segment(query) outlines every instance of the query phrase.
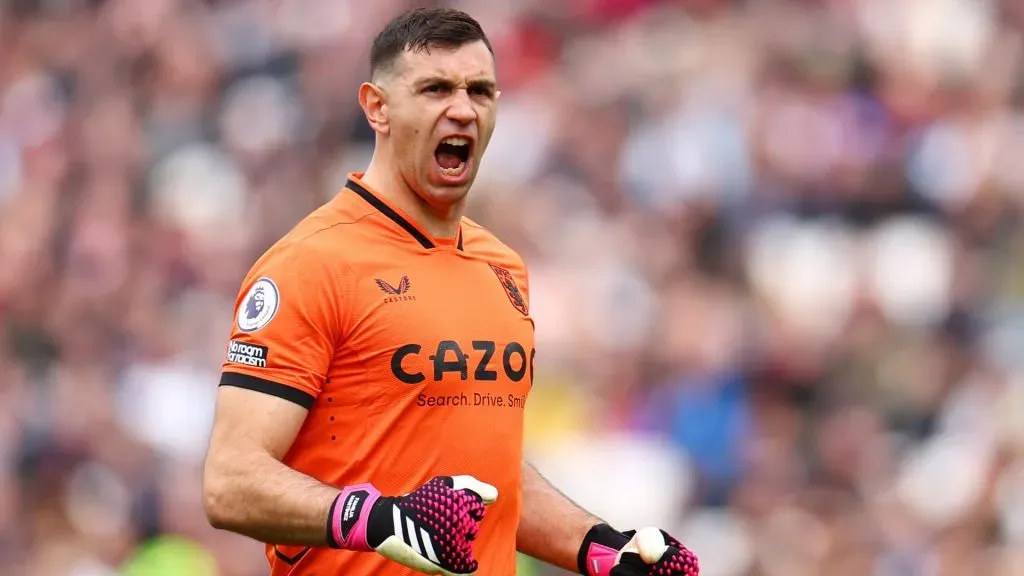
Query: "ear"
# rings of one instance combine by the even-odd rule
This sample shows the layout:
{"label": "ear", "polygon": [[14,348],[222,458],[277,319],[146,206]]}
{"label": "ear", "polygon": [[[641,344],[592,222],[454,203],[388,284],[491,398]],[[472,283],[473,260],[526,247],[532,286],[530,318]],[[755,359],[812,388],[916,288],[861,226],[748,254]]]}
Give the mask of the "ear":
{"label": "ear", "polygon": [[375,132],[386,136],[390,130],[387,105],[384,92],[380,87],[366,81],[360,86],[358,94],[359,98],[359,103],[370,125]]}

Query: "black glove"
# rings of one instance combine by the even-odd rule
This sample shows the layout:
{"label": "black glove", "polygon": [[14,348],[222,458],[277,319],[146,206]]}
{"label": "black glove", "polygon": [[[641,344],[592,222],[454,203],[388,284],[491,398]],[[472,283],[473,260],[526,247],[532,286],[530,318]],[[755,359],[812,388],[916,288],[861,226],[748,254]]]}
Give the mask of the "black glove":
{"label": "black glove", "polygon": [[578,568],[581,575],[588,576],[699,576],[699,566],[697,557],[677,540],[663,530],[658,530],[662,537],[659,548],[665,550],[654,563],[646,563],[637,550],[636,530],[620,532],[603,522],[592,527],[585,537],[578,554]]}
{"label": "black glove", "polygon": [[473,574],[479,567],[473,553],[473,545],[487,506],[497,499],[497,489],[472,477],[464,476],[438,476],[405,496],[383,496],[371,483],[349,486],[339,494],[330,510],[326,533],[330,547],[361,551],[375,551],[393,561],[423,573],[453,576]]}

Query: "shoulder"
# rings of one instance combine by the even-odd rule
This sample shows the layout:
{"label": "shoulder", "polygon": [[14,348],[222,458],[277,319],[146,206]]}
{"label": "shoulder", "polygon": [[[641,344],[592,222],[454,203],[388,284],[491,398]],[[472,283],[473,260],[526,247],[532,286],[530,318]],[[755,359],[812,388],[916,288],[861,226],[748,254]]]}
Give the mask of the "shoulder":
{"label": "shoulder", "polygon": [[501,240],[491,231],[473,220],[464,217],[462,221],[463,227],[463,241],[464,249],[494,264],[525,274],[527,268],[525,262],[519,253]]}
{"label": "shoulder", "polygon": [[278,320],[275,324],[281,334],[303,324],[296,318],[304,318],[303,322],[315,316],[318,324],[326,325],[337,318],[340,304],[347,293],[352,274],[345,255],[351,251],[334,227],[324,222],[315,213],[301,221],[286,234],[264,250],[248,270],[240,286],[236,303],[237,327],[242,332],[253,332],[268,324],[282,309],[289,320]]}
{"label": "shoulder", "polygon": [[529,299],[530,287],[529,274],[526,263],[520,254],[512,248],[500,240],[489,230],[468,218],[463,218],[463,248],[474,257],[484,260],[500,275],[505,271],[510,275],[520,291]]}
{"label": "shoulder", "polygon": [[359,205],[336,197],[304,217],[290,230],[265,250],[257,263],[273,263],[277,266],[300,269],[304,272],[313,272],[318,268],[347,268],[353,255],[372,249],[372,243],[367,241],[367,236],[359,225],[370,211],[358,209]]}

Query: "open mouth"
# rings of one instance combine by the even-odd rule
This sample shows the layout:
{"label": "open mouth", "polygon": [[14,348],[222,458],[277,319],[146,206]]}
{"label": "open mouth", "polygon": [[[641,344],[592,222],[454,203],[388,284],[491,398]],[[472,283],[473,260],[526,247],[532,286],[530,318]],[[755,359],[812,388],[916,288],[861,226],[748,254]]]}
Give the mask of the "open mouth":
{"label": "open mouth", "polygon": [[471,142],[468,138],[462,137],[454,136],[443,139],[435,150],[435,158],[439,166],[442,173],[447,176],[460,176],[466,170],[471,150]]}

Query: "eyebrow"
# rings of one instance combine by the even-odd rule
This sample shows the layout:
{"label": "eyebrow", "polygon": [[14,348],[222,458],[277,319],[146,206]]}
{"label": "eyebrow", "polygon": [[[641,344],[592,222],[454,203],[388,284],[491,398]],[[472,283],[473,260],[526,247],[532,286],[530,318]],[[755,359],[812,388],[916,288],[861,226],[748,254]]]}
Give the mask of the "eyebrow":
{"label": "eyebrow", "polygon": [[[454,82],[447,78],[439,76],[432,76],[422,79],[415,83],[415,87],[420,88],[434,84],[438,84],[446,86],[453,86]],[[484,88],[493,91],[497,91],[497,83],[489,79],[476,79],[466,82],[467,86],[475,88]]]}

